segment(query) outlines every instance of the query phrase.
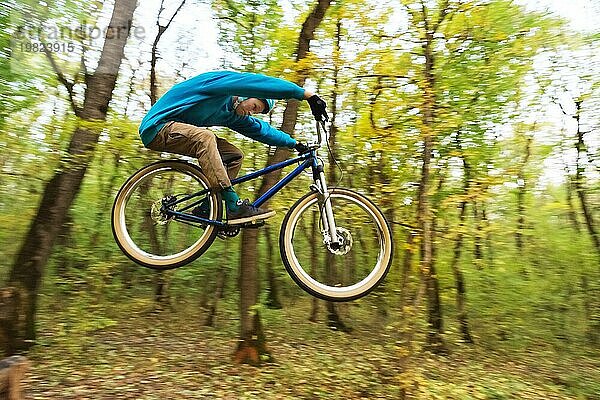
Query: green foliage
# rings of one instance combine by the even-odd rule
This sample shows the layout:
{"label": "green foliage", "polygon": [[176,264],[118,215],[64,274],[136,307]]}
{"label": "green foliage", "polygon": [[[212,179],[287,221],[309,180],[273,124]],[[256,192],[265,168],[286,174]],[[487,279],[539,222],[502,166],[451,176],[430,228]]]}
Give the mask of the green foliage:
{"label": "green foliage", "polygon": [[263,71],[268,68],[277,43],[277,32],[282,16],[282,10],[277,1],[252,1],[222,0],[212,2],[220,25],[219,33],[221,46],[231,56],[236,55],[240,57],[239,61],[228,58],[224,59],[224,66],[234,65],[238,68],[253,72]]}

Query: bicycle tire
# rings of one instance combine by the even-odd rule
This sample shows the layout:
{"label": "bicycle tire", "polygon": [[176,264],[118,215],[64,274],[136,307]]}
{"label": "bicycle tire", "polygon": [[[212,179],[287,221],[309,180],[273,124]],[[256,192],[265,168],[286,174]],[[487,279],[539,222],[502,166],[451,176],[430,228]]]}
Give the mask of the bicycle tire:
{"label": "bicycle tire", "polygon": [[[368,294],[384,279],[390,268],[393,256],[393,240],[390,227],[383,214],[376,205],[360,193],[344,188],[330,189],[330,198],[335,215],[338,232],[343,232],[348,236],[349,248],[342,259],[348,259],[352,251],[359,252],[359,244],[352,244],[352,235],[356,235],[355,240],[362,241],[365,233],[372,233],[371,241],[379,246],[369,248],[368,243],[364,244],[363,254],[379,252],[372,267],[366,263],[373,258],[370,254],[360,268],[364,269],[364,278],[355,283],[344,283],[340,277],[333,277],[337,281],[328,283],[323,281],[331,278],[331,271],[325,273],[326,279],[317,276],[315,261],[318,257],[313,259],[315,251],[321,251],[325,256],[324,264],[338,259],[324,243],[317,244],[315,236],[307,246],[311,247],[308,257],[306,249],[295,249],[294,245],[302,233],[300,226],[303,213],[313,210],[313,227],[315,215],[320,215],[320,211],[316,211],[314,207],[322,208],[318,192],[310,192],[297,201],[290,209],[283,220],[279,240],[281,257],[284,265],[291,278],[304,290],[310,294],[324,300],[338,302],[355,300]],[[373,227],[365,228],[353,226],[361,219],[375,223]],[[342,262],[354,268],[353,274],[360,265],[351,259]],[[343,206],[345,200],[350,206]],[[338,209],[338,202],[344,210]],[[358,254],[352,253],[353,258]],[[304,233],[306,237],[311,236]]]}
{"label": "bicycle tire", "polygon": [[[174,172],[176,176],[180,173],[191,181],[190,185],[184,182],[188,190],[194,190],[191,185],[195,181],[205,188],[209,187],[208,181],[198,166],[180,160],[157,161],[142,168],[135,173],[125,182],[116,195],[111,214],[111,223],[114,238],[121,251],[131,260],[142,266],[158,270],[167,270],[183,266],[198,258],[211,246],[217,235],[217,228],[213,225],[206,225],[197,240],[192,232],[191,239],[192,245],[173,255],[160,255],[144,249],[138,239],[134,239],[128,228],[141,221],[131,216],[128,221],[125,210],[136,189],[143,191],[142,186],[150,184],[144,183],[163,172]],[[212,191],[207,196],[210,206],[209,212],[210,219],[221,220],[222,216],[222,202],[219,194]],[[142,207],[139,213],[148,219],[151,213],[148,207]],[[148,201],[160,201],[161,197],[148,199]],[[168,220],[165,224],[177,223],[177,221]],[[145,226],[152,229],[158,225],[154,224],[153,227]],[[166,196],[167,192],[161,195]]]}

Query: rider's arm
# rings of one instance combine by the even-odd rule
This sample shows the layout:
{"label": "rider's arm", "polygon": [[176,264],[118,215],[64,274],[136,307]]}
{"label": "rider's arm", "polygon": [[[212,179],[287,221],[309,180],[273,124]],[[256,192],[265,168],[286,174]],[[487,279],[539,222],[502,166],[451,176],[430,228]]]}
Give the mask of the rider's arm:
{"label": "rider's arm", "polygon": [[226,126],[235,131],[253,139],[271,146],[294,148],[298,142],[286,133],[273,127],[263,120],[250,116],[238,116]]}
{"label": "rider's arm", "polygon": [[301,100],[305,99],[306,91],[294,83],[281,79],[253,73],[242,73],[230,71],[220,71],[218,72],[203,74],[203,79],[198,88],[198,90],[207,95],[225,95],[275,99],[294,99]]}

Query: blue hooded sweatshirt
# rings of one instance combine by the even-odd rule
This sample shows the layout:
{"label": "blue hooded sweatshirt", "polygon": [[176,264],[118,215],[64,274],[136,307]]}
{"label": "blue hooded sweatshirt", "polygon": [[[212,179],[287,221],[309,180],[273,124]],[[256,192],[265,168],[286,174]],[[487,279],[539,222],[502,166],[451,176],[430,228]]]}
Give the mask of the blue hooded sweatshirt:
{"label": "blue hooded sweatshirt", "polygon": [[276,99],[294,99],[303,100],[305,91],[297,85],[287,81],[258,74],[227,71],[218,71],[201,74],[175,85],[160,98],[151,108],[142,121],[139,130],[143,144],[147,146],[153,139],[166,122],[174,121],[181,122],[201,127],[224,126],[253,139],[269,145],[281,147],[293,147],[298,142],[286,133],[274,128],[263,120],[250,116],[238,116],[233,109],[233,96]]}

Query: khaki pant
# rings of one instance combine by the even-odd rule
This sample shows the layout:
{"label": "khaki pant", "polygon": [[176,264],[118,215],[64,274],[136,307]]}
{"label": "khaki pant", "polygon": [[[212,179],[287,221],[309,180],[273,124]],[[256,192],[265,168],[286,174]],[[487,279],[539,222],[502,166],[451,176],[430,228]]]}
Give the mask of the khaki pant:
{"label": "khaki pant", "polygon": [[236,147],[224,139],[218,137],[208,129],[178,122],[167,122],[157,135],[147,147],[153,150],[178,154],[197,158],[200,166],[214,190],[231,186],[231,179],[235,178],[240,170],[244,154]]}

